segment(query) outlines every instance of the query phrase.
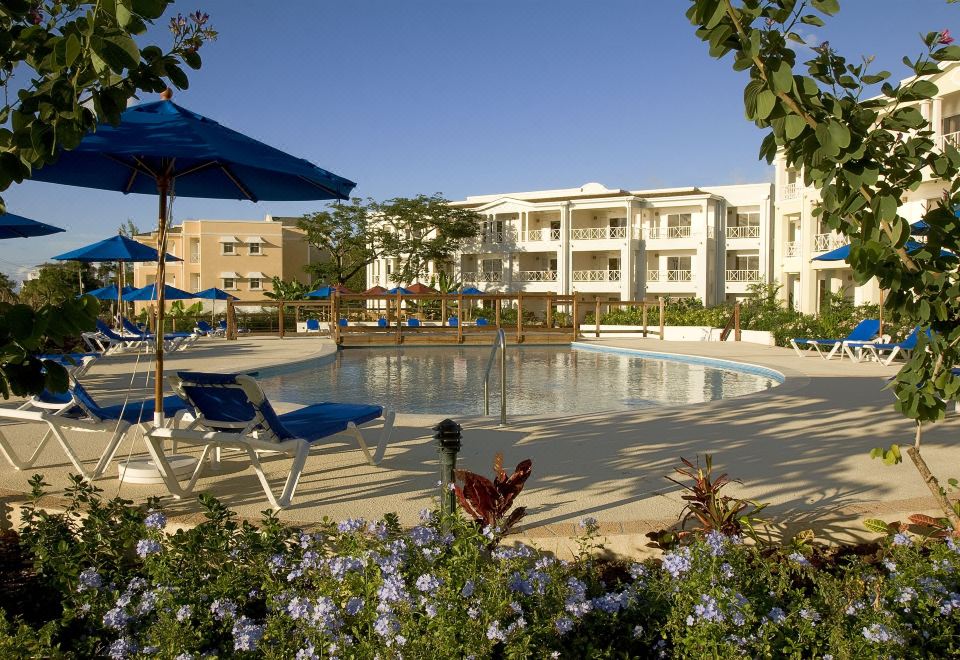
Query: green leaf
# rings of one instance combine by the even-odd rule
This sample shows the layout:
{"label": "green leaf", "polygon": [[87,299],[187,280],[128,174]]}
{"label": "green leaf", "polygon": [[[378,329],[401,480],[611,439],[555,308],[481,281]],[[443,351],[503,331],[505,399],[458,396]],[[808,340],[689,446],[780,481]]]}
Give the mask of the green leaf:
{"label": "green leaf", "polygon": [[834,120],[829,120],[828,129],[833,143],[841,149],[844,149],[849,146],[851,138],[849,129],[845,126]]}
{"label": "green leaf", "polygon": [[793,77],[790,65],[782,61],[775,70],[772,75],[772,83],[775,91],[780,92],[791,92],[793,85]]}
{"label": "green leaf", "polygon": [[798,115],[791,114],[786,116],[785,121],[785,133],[788,140],[792,140],[798,137],[807,126],[806,122]]}
{"label": "green leaf", "polygon": [[816,9],[827,15],[834,15],[841,10],[840,8],[838,0],[812,0],[811,5]]}
{"label": "green leaf", "polygon": [[960,60],[960,46],[955,46],[951,45],[934,51],[932,54],[933,59],[940,61],[955,61]]}
{"label": "green leaf", "polygon": [[756,119],[765,119],[770,116],[771,113],[776,104],[777,99],[774,93],[765,89],[759,92],[757,98]]}
{"label": "green leaf", "polygon": [[870,531],[879,534],[888,535],[888,526],[886,522],[878,519],[868,519],[863,522],[865,528]]}
{"label": "green leaf", "polygon": [[115,14],[119,25],[124,28],[128,28],[133,18],[133,14],[131,0],[117,0]]}
{"label": "green leaf", "polygon": [[800,18],[802,23],[812,25],[818,27],[823,27],[825,24],[822,19],[815,15],[809,14],[810,15],[805,15]]}
{"label": "green leaf", "polygon": [[908,91],[911,99],[924,99],[931,98],[937,95],[938,89],[936,85],[926,80],[917,80],[902,89]]}

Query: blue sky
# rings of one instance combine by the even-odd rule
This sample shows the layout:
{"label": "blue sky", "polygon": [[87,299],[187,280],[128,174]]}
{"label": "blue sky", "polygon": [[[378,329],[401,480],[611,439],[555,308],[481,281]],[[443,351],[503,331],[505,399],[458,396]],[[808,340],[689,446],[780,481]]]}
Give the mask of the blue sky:
{"label": "blue sky", "polygon": [[[201,0],[175,5],[183,13],[202,7],[221,37],[203,48],[204,68],[191,74],[190,90],[175,93],[175,102],[358,182],[357,196],[381,198],[439,192],[452,199],[479,194],[577,186],[591,180],[622,188],[720,184],[770,180],[771,172],[756,156],[762,133],[743,118],[742,92],[746,74],[732,72],[729,61],[712,60],[683,15],[688,3],[682,0],[290,0]],[[12,275],[55,254],[110,235],[129,217],[142,228],[155,226],[156,198],[28,182],[3,192],[10,211],[66,228],[69,232],[45,238],[0,242],[0,269]],[[908,74],[899,58],[920,53],[919,32],[959,27],[960,7],[941,0],[841,0],[842,12],[823,29],[809,31],[818,40],[826,39],[848,56],[875,55],[879,66],[902,78]],[[262,218],[264,214],[297,215],[322,208],[323,202],[259,203],[178,198],[174,206],[175,222],[188,218]],[[168,43],[164,25],[150,35],[156,43]]]}

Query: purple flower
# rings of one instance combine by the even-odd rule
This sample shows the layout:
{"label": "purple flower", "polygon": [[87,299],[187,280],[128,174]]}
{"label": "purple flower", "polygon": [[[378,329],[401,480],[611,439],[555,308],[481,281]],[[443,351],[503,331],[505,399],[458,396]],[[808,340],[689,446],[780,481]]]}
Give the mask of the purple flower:
{"label": "purple flower", "polygon": [[581,518],[578,524],[579,528],[586,530],[589,534],[597,530],[599,526],[598,522],[596,518],[591,516],[588,516]]}
{"label": "purple flower", "polygon": [[345,607],[345,612],[350,616],[354,616],[362,610],[364,602],[362,598],[356,597],[351,597],[348,601]]}
{"label": "purple flower", "polygon": [[293,620],[304,619],[312,615],[313,608],[308,598],[296,596],[287,604],[286,611]]}
{"label": "purple flower", "polygon": [[691,569],[692,565],[688,548],[682,548],[675,552],[669,552],[664,555],[662,559],[663,568],[675,579],[687,572]]}
{"label": "purple flower", "polygon": [[438,539],[437,533],[433,528],[425,526],[417,526],[412,529],[409,534],[411,539],[417,547],[422,547],[436,543]]}
{"label": "purple flower", "polygon": [[862,630],[863,637],[869,641],[876,643],[884,643],[891,642],[899,644],[902,643],[898,636],[889,628],[883,624],[875,623],[869,626],[865,626]]}
{"label": "purple flower", "polygon": [[77,591],[80,592],[90,589],[96,590],[103,586],[103,581],[102,577],[94,568],[90,567],[81,572],[78,577],[79,583]]}
{"label": "purple flower", "polygon": [[723,621],[724,617],[722,613],[719,609],[717,601],[711,596],[704,593],[701,597],[701,602],[694,607],[694,613],[700,620],[708,622],[714,622],[718,623]]}
{"label": "purple flower", "polygon": [[461,590],[461,594],[464,598],[468,598],[472,596],[475,590],[475,585],[473,580],[467,580]]}
{"label": "purple flower", "polygon": [[122,637],[112,642],[108,651],[109,657],[116,660],[126,659],[136,653],[138,649],[136,643],[132,640],[126,637]]}
{"label": "purple flower", "polygon": [[338,522],[337,529],[342,533],[350,533],[359,531],[364,528],[365,522],[362,518],[352,519],[353,518]]}
{"label": "purple flower", "polygon": [[804,555],[799,552],[794,552],[787,558],[791,561],[801,566],[809,566],[811,565],[809,561]]}
{"label": "purple flower", "polygon": [[236,615],[236,606],[232,601],[225,599],[216,599],[211,605],[210,610],[214,615],[216,619],[221,621],[234,618]]}
{"label": "purple flower", "polygon": [[569,632],[573,628],[574,624],[573,620],[567,617],[559,617],[555,622],[555,628],[560,635],[564,635]]}
{"label": "purple flower", "polygon": [[512,591],[520,593],[529,596],[533,594],[533,588],[530,582],[524,579],[523,575],[516,571],[512,573],[508,583],[508,588]]}
{"label": "purple flower", "polygon": [[151,510],[146,517],[144,521],[145,527],[158,530],[163,530],[166,526],[167,522],[167,518],[162,512]]}
{"label": "purple flower", "polygon": [[137,542],[136,552],[142,559],[151,554],[157,553],[162,550],[162,546],[159,541],[152,539],[142,539]]}
{"label": "purple flower", "polygon": [[769,621],[775,624],[782,623],[786,618],[786,614],[783,609],[774,606],[766,616]]}
{"label": "purple flower", "polygon": [[253,623],[254,622],[243,615],[234,625],[232,631],[234,642],[234,650],[241,651],[252,651],[256,650],[258,644],[264,633],[264,626]]}
{"label": "purple flower", "polygon": [[724,554],[726,545],[726,537],[721,533],[715,530],[711,530],[705,537],[705,541],[711,555],[715,557],[718,557]]}
{"label": "purple flower", "polygon": [[939,34],[937,38],[937,43],[942,45],[946,45],[953,44],[954,40],[951,35],[949,29],[943,29]]}
{"label": "purple flower", "polygon": [[416,581],[416,588],[423,593],[429,593],[438,591],[442,585],[442,580],[430,574],[422,574]]}
{"label": "purple flower", "polygon": [[911,546],[913,542],[910,536],[902,532],[900,532],[894,535],[892,543],[897,546]]}
{"label": "purple flower", "polygon": [[192,609],[190,605],[181,605],[177,611],[176,616],[177,621],[182,622],[189,619],[192,614]]}
{"label": "purple flower", "polygon": [[104,625],[109,628],[119,630],[124,628],[131,621],[132,617],[121,607],[115,607],[104,614],[103,621]]}
{"label": "purple flower", "polygon": [[506,631],[501,630],[499,621],[494,620],[488,627],[486,634],[487,638],[492,641],[506,641]]}
{"label": "purple flower", "polygon": [[374,624],[374,629],[377,634],[385,638],[392,638],[399,630],[400,626],[396,619],[393,615],[388,613],[379,616]]}

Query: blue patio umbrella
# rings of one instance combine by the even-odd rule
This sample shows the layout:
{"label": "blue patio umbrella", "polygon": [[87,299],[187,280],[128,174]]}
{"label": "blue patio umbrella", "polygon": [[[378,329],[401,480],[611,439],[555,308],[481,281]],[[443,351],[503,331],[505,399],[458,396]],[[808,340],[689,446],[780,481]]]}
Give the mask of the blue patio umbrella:
{"label": "blue patio umbrella", "polygon": [[[109,238],[53,257],[53,259],[92,263],[105,262],[149,262],[158,260],[158,251],[153,247],[118,234]],[[165,261],[169,262],[182,260],[170,254],[165,254]]]}
{"label": "blue patio umbrella", "polygon": [[926,221],[920,220],[910,225],[910,231],[911,235],[918,236],[925,236],[929,232],[930,226]]}
{"label": "blue patio umbrella", "polygon": [[475,287],[472,286],[461,289],[460,293],[464,295],[483,295],[484,292]]}
{"label": "blue patio umbrella", "polygon": [[[849,258],[851,245],[847,244],[840,247],[813,258],[812,260],[823,261],[845,261]],[[924,244],[908,238],[904,246],[908,253],[913,253],[925,248]],[[941,249],[940,257],[954,257],[955,255],[949,251]]]}
{"label": "blue patio umbrella", "polygon": [[334,290],[331,286],[324,286],[305,294],[305,297],[310,298],[329,298]]}
{"label": "blue patio umbrella", "polygon": [[[158,292],[156,284],[151,284],[135,290],[123,296],[123,300],[130,302],[135,302],[154,301],[158,300]],[[187,292],[167,284],[162,287],[165,300],[180,300],[197,298],[195,294]]]}
{"label": "blue patio umbrella", "polygon": [[215,315],[216,300],[238,300],[238,298],[221,289],[212,286],[211,288],[198,292],[194,296],[195,298],[204,299],[212,300],[211,323]]}
{"label": "blue patio umbrella", "polygon": [[119,298],[136,290],[135,288],[129,285],[124,286],[120,289],[113,285],[109,285],[101,288],[86,292],[80,295],[88,295],[103,301],[117,301]]}
{"label": "blue patio umbrella", "polygon": [[[119,125],[99,124],[95,132],[87,134],[74,150],[59,152],[57,161],[33,172],[33,180],[132,193],[157,194],[159,199],[158,232],[160,251],[166,250],[169,200],[172,196],[226,199],[301,201],[305,200],[348,199],[355,183],[221,125],[171,102],[169,90],[161,96],[161,101],[141,104],[123,111]],[[163,344],[156,341],[155,422],[163,421]],[[159,290],[157,326],[162,328],[165,295],[163,286]],[[157,282],[165,282],[165,263],[160,261],[157,268]]]}
{"label": "blue patio umbrella", "polygon": [[0,239],[23,238],[42,236],[65,231],[64,229],[33,220],[24,217],[9,213],[0,214]]}
{"label": "blue patio umbrella", "polygon": [[395,295],[399,293],[405,295],[411,295],[413,292],[403,287],[394,287],[387,291],[388,294]]}

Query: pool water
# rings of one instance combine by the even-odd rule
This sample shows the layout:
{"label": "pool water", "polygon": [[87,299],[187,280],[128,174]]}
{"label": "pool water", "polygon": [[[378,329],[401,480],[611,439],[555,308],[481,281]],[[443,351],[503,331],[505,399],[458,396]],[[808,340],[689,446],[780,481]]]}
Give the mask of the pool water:
{"label": "pool water", "polygon": [[[531,415],[631,410],[663,405],[693,404],[756,393],[779,384],[770,376],[694,364],[622,354],[563,347],[507,347],[507,412],[511,415]],[[483,378],[490,347],[416,347],[410,348],[345,349],[338,352],[333,360],[307,364],[301,369],[258,379],[269,399],[304,404],[326,401],[368,402],[383,405],[400,412],[469,415],[483,413]],[[491,373],[491,414],[499,413],[499,356]]]}

